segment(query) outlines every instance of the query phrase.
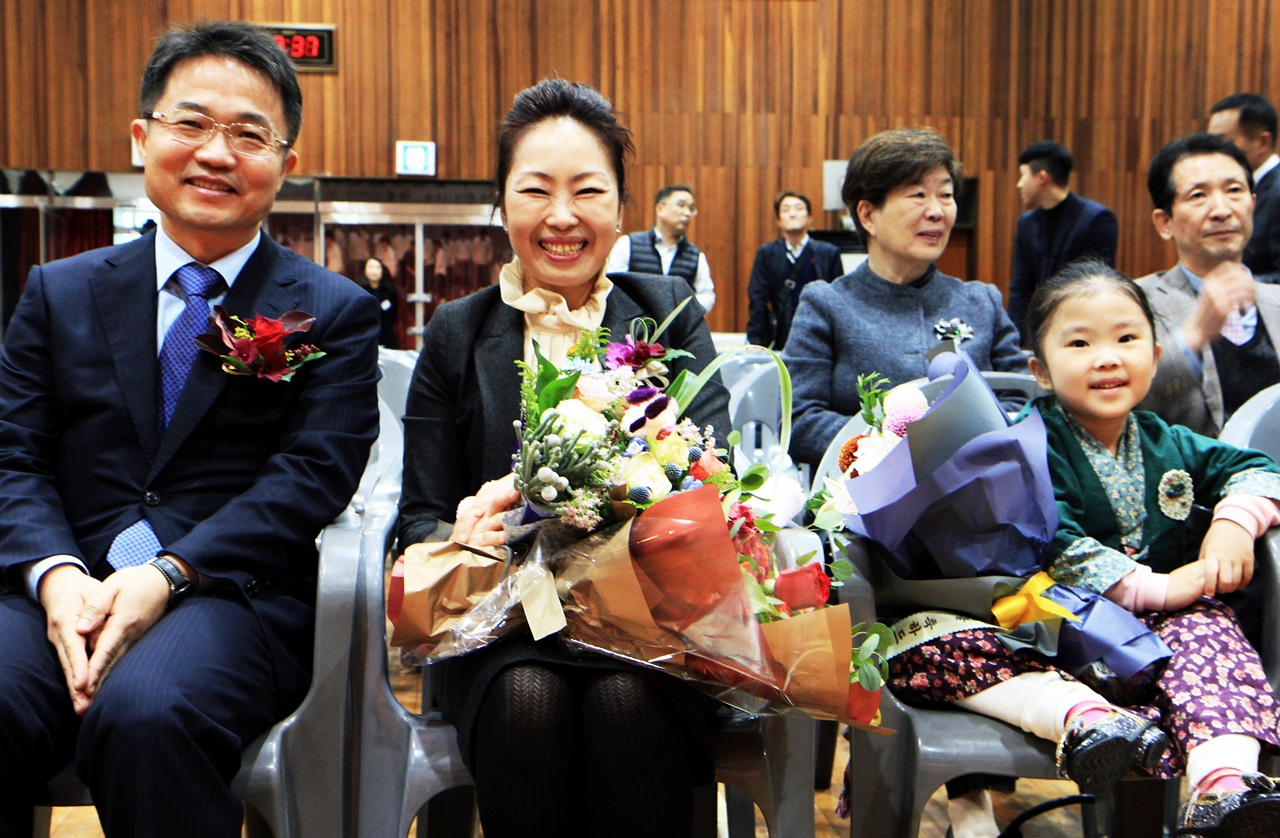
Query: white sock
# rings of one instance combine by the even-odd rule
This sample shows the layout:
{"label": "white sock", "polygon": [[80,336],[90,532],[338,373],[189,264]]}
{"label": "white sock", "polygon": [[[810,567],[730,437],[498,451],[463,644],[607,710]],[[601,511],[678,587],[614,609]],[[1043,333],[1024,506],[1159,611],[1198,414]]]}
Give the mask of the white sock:
{"label": "white sock", "polygon": [[1260,742],[1251,736],[1240,734],[1226,734],[1212,738],[1193,748],[1188,752],[1186,774],[1190,788],[1194,789],[1209,773],[1220,768],[1229,768],[1243,772],[1257,772],[1260,749]]}
{"label": "white sock", "polygon": [[954,838],[993,838],[999,834],[1000,830],[995,820],[992,801],[988,789],[980,788],[969,792],[962,796],[948,799],[947,804],[949,818]]}
{"label": "white sock", "polygon": [[1096,702],[1110,706],[1104,698],[1082,683],[1063,679],[1057,670],[1022,674],[968,697],[954,702],[967,710],[998,719],[1043,739],[1055,742],[1065,733],[1067,712],[1081,702]]}

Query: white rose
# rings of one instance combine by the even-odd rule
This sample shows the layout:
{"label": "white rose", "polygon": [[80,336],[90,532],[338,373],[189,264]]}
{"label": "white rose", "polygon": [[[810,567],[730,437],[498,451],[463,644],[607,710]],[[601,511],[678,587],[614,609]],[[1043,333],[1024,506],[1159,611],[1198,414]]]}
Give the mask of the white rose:
{"label": "white rose", "polygon": [[586,435],[586,440],[601,440],[607,437],[609,430],[609,424],[606,418],[577,399],[568,399],[557,405],[556,409],[564,426],[563,436],[568,440],[581,431]]}

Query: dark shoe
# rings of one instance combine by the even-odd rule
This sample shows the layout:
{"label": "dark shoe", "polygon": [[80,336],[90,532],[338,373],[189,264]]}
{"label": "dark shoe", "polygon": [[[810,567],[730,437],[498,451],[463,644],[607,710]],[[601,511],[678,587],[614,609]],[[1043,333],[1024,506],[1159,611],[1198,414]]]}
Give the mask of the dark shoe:
{"label": "dark shoe", "polygon": [[1056,758],[1059,776],[1073,781],[1082,786],[1090,786],[1110,784],[1124,777],[1135,765],[1149,769],[1157,764],[1169,746],[1168,736],[1150,721],[1123,710],[1116,709],[1087,727],[1078,717],[1070,723],[1058,746]]}
{"label": "dark shoe", "polygon": [[1280,791],[1276,779],[1257,773],[1241,773],[1241,779],[1249,788],[1225,793],[1199,791],[1227,769],[1219,769],[1204,779],[1180,809],[1175,836],[1197,836],[1201,838],[1254,838],[1258,836],[1280,835]]}

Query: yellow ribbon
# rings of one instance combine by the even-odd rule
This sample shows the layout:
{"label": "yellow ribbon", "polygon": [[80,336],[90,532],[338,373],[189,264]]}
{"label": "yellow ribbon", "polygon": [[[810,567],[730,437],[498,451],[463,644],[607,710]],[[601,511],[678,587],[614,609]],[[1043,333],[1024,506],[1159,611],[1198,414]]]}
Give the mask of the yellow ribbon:
{"label": "yellow ribbon", "polygon": [[1017,593],[998,599],[992,606],[992,612],[998,624],[1005,629],[1011,630],[1026,623],[1059,617],[1078,622],[1077,617],[1060,605],[1043,596],[1043,592],[1055,584],[1054,580],[1046,573],[1042,571],[1031,577]]}

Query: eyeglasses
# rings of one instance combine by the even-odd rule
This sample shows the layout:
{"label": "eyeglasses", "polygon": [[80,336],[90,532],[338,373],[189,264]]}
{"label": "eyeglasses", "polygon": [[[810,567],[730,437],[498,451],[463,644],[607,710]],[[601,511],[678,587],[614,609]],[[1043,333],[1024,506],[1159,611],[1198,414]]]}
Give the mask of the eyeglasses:
{"label": "eyeglasses", "polygon": [[218,129],[226,134],[229,146],[233,152],[242,157],[265,158],[273,155],[279,149],[286,148],[290,145],[271,129],[255,123],[237,123],[225,124],[217,122],[205,114],[183,109],[174,109],[167,112],[154,112],[144,117],[164,126],[171,136],[180,143],[196,146],[201,146],[210,141]]}
{"label": "eyeglasses", "polygon": [[672,202],[667,202],[672,206],[680,210],[687,210],[691,216],[698,216],[698,210],[695,204],[682,199]]}

